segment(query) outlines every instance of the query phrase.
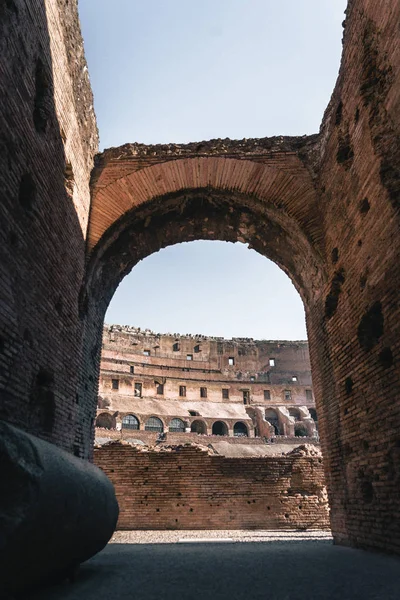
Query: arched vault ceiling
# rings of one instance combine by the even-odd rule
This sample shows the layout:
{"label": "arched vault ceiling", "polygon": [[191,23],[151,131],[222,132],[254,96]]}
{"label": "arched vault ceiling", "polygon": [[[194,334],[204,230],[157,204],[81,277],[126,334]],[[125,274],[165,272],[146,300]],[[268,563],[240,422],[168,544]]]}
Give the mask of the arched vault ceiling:
{"label": "arched vault ceiling", "polygon": [[247,140],[236,142],[228,140],[207,142],[182,146],[148,146],[133,144],[107,150],[98,157],[92,177],[92,198],[88,232],[87,248],[90,253],[110,227],[131,210],[138,208],[151,200],[186,190],[214,190],[245,194],[274,206],[296,222],[310,241],[317,249],[321,236],[317,197],[312,175],[311,159],[315,153],[316,136],[305,138],[265,138],[261,140]]}

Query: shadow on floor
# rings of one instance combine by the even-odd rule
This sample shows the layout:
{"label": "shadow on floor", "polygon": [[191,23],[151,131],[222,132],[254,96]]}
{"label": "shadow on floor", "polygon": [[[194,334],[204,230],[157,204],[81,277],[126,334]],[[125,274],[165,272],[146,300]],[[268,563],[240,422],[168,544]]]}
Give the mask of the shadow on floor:
{"label": "shadow on floor", "polygon": [[122,544],[110,544],[99,554],[83,565],[75,582],[59,585],[26,597],[26,600],[182,600],[306,600],[400,600],[400,558],[332,545],[331,541],[303,541],[251,543]]}

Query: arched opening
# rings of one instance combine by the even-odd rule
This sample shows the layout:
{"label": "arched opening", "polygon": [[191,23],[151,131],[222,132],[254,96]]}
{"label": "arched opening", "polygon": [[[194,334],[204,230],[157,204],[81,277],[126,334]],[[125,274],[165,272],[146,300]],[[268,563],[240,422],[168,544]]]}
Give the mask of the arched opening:
{"label": "arched opening", "polygon": [[96,421],[96,427],[100,428],[109,429],[113,429],[115,426],[114,420],[111,414],[107,413],[101,413],[97,416]]}
{"label": "arched opening", "polygon": [[295,425],[294,430],[296,438],[297,437],[305,437],[308,435],[307,428],[305,424],[301,422],[296,422]]}
{"label": "arched opening", "polygon": [[[88,357],[93,358],[93,340],[99,316],[103,318],[109,302],[120,282],[139,262],[162,249],[185,242],[200,241],[239,242],[247,245],[261,256],[272,260],[288,275],[300,295],[307,313],[310,308],[312,319],[322,314],[314,307],[324,299],[315,293],[325,286],[325,273],[320,256],[312,241],[317,232],[300,223],[304,215],[297,217],[295,207],[283,210],[285,191],[272,197],[270,192],[258,190],[254,193],[254,177],[257,171],[264,190],[286,189],[306,200],[308,208],[314,204],[315,193],[300,163],[296,166],[297,176],[287,164],[285,169],[251,163],[245,184],[238,182],[226,190],[217,182],[193,187],[193,181],[177,190],[155,192],[145,201],[130,204],[117,182],[115,191],[125,208],[101,234],[100,212],[93,205],[88,246],[90,253],[86,284],[81,297],[82,318],[87,322]],[[154,395],[145,380],[150,364],[166,351],[169,361],[180,361],[174,382],[168,383],[170,372],[166,369],[156,375],[166,380],[160,413],[152,407],[146,412],[156,418],[159,413],[166,422],[184,415],[198,416],[212,423],[207,432],[225,438],[227,443],[238,436],[229,437],[228,418],[233,433],[233,424],[240,422],[246,424],[247,434],[256,429],[263,444],[271,435],[271,428],[264,420],[265,400],[271,398],[275,403],[284,404],[282,388],[291,386],[288,376],[281,373],[279,393],[274,374],[281,369],[280,349],[277,345],[265,358],[260,368],[250,372],[238,348],[224,357],[224,361],[209,371],[219,373],[219,402],[225,406],[225,411],[205,409],[213,394],[212,385],[201,383],[197,375],[207,371],[204,345],[196,333],[193,341],[181,339],[173,328],[164,351],[163,345],[151,331],[142,332],[147,345],[140,341],[137,362],[129,360],[134,367],[130,383],[132,389],[139,377],[143,379],[143,402],[147,406]],[[174,162],[174,170],[183,169],[181,183],[190,175],[208,182],[211,170],[227,168],[228,162],[208,157],[203,160],[179,159]],[[235,178],[245,166],[245,161],[233,160],[225,176]],[[167,174],[165,162],[154,167],[159,182],[165,176],[170,181],[177,181],[176,174]],[[126,176],[131,192],[142,174],[140,170]],[[175,409],[168,413],[168,394],[183,407],[181,414]],[[105,203],[114,184],[97,191],[95,205],[102,195]],[[225,378],[239,370],[240,364],[244,366],[235,386]],[[178,282],[173,298],[187,289],[183,280]],[[143,429],[162,432],[164,427],[159,423],[150,429],[147,423]],[[227,405],[236,403],[235,394],[240,392],[240,407],[231,408]],[[249,390],[247,406],[243,402],[243,389]],[[279,420],[275,420],[274,432],[280,434]],[[245,303],[247,298],[242,286],[240,296]],[[204,431],[202,426],[192,426],[191,430]],[[153,183],[150,165],[146,173]],[[221,310],[230,304],[226,296]],[[200,387],[207,387],[207,394],[201,394]],[[196,378],[188,376],[196,368]],[[324,337],[326,330],[320,330],[318,335]],[[197,296],[201,296],[205,289],[199,289]],[[289,374],[292,378],[295,371],[290,368]],[[156,278],[158,290],[163,289]],[[282,195],[282,204],[276,199]],[[145,285],[135,289],[146,290]],[[101,344],[100,331],[96,333]],[[219,356],[217,347],[213,356]],[[294,440],[293,425],[290,433]],[[301,182],[296,180],[300,172]]]}
{"label": "arched opening", "polygon": [[159,432],[163,432],[164,428],[162,421],[157,417],[151,417],[146,421],[145,426],[145,430],[148,431]]}
{"label": "arched opening", "polygon": [[172,432],[185,432],[186,427],[184,421],[178,418],[173,418],[175,419],[172,419],[169,425],[169,431]]}
{"label": "arched opening", "polygon": [[248,437],[248,430],[246,424],[242,422],[236,422],[233,429],[234,435],[236,437]]}
{"label": "arched opening", "polygon": [[265,410],[265,420],[269,422],[272,426],[274,429],[275,435],[281,435],[281,431],[279,418],[277,412],[273,409],[269,408]]}
{"label": "arched opening", "polygon": [[130,415],[125,415],[122,420],[122,429],[138,430],[140,429],[140,425],[139,421],[135,415],[129,414]]}
{"label": "arched opening", "polygon": [[192,422],[191,427],[191,432],[198,433],[196,434],[206,435],[207,433],[207,426],[205,422],[200,420],[196,420]]}
{"label": "arched opening", "polygon": [[225,422],[221,421],[217,421],[213,423],[212,428],[212,433],[213,435],[224,436],[228,436],[228,428]]}
{"label": "arched opening", "polygon": [[289,415],[295,419],[295,421],[300,421],[301,419],[301,415],[300,411],[296,408],[289,408]]}

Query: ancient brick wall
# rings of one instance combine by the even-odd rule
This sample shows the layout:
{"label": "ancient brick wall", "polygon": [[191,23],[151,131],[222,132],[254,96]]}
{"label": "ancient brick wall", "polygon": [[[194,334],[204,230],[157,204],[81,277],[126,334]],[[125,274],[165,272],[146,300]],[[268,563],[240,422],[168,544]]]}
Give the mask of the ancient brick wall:
{"label": "ancient brick wall", "polygon": [[79,294],[84,272],[85,241],[90,205],[89,179],[97,144],[97,131],[93,109],[93,102],[78,21],[76,0],[8,0],[0,4],[0,223],[0,417],[75,453],[87,454],[90,443],[90,410],[77,395],[82,326],[79,316]]}
{"label": "ancient brick wall", "polygon": [[398,1],[376,0],[351,0],[348,5],[344,33],[344,47],[339,78],[321,128],[318,165],[315,174],[323,223],[324,251],[328,273],[328,282],[322,300],[309,309],[307,316],[314,388],[320,417],[320,431],[332,511],[332,526],[337,541],[395,551],[400,551],[400,498],[398,492],[400,477],[400,316],[399,297],[400,275],[399,239],[400,177],[400,53],[397,28],[400,20],[400,5]]}
{"label": "ancient brick wall", "polygon": [[179,446],[157,451],[139,450],[128,444],[113,443],[94,450],[94,461],[108,476],[114,484],[120,508],[118,529],[222,529],[329,528],[329,515],[321,455],[309,456],[307,451],[295,450],[292,454],[278,457],[240,459],[211,455],[206,451],[192,446]]}

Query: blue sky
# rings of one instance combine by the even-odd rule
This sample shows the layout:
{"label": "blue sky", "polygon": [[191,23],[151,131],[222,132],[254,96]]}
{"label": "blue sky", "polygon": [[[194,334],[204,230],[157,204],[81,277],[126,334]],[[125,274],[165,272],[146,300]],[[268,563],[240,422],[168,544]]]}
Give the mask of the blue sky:
{"label": "blue sky", "polygon": [[[340,59],[345,0],[131,0],[79,0],[79,9],[99,128],[101,149],[135,141],[146,143],[188,142],[221,137],[234,138],[309,134],[317,132],[336,80]],[[106,317],[107,322],[121,322],[166,331],[277,339],[300,339],[306,337],[301,301],[287,277],[272,263],[244,246],[213,242],[195,242],[166,249],[148,258],[133,269],[117,290]],[[206,299],[198,290],[209,290]],[[162,278],[162,290],[154,283]],[[249,300],[243,305],[243,289]],[[227,305],[227,288],[229,292],[229,309]]]}

